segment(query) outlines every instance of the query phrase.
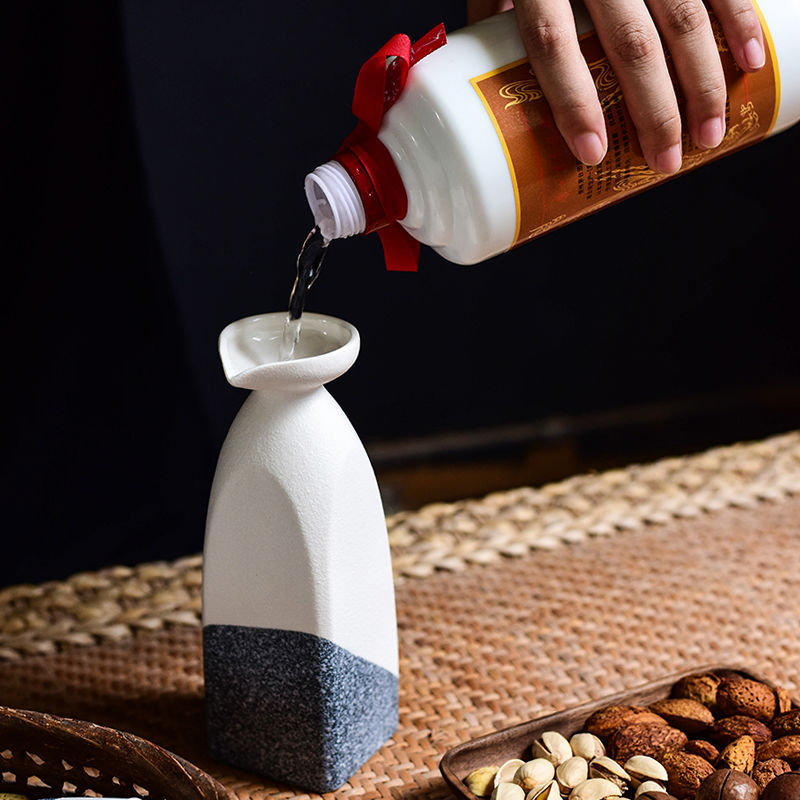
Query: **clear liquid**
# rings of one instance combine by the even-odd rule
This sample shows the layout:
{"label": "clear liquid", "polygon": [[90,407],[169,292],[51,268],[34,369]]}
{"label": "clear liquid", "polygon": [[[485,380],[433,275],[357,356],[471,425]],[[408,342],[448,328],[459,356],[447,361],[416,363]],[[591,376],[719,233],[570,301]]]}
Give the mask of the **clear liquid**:
{"label": "clear liquid", "polygon": [[293,360],[296,346],[300,339],[302,324],[302,316],[308,291],[317,279],[329,242],[322,235],[319,228],[315,226],[305,239],[297,259],[297,273],[290,296],[288,312],[284,327],[280,350],[280,360]]}
{"label": "clear liquid", "polygon": [[302,324],[302,317],[293,319],[290,314],[287,314],[284,324],[279,353],[279,359],[282,361],[292,360],[295,355],[295,349],[300,339]]}

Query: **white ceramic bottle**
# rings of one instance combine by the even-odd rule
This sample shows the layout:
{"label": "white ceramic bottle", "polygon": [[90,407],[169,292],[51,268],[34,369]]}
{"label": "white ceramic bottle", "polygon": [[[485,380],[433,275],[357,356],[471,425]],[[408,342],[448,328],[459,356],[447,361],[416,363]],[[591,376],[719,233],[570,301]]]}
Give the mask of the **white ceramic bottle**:
{"label": "white ceramic bottle", "polygon": [[[609,129],[609,154],[597,168],[579,165],[558,135],[547,104],[529,67],[512,10],[448,35],[448,42],[413,65],[398,100],[384,116],[377,135],[395,165],[407,198],[407,209],[399,224],[412,236],[454,263],[477,263],[667,179],[648,170],[641,153],[615,77],[584,12],[576,8],[576,20],[583,51],[597,85]],[[715,151],[700,151],[685,139],[683,172],[781,131],[800,120],[800,0],[757,0],[767,46],[767,64],[759,73],[745,74],[736,66],[716,24],[718,44],[728,83],[730,109],[725,140]],[[372,228],[363,184],[357,189],[349,166],[334,158],[306,177],[306,195],[318,225],[328,239],[354,235]]]}
{"label": "white ceramic bottle", "polygon": [[286,313],[274,313],[243,319],[227,327],[220,336],[220,353],[227,380],[234,386],[252,390],[233,423],[220,454],[209,503],[203,570],[203,634],[205,695],[211,755],[234,766],[317,792],[336,790],[395,732],[398,716],[398,654],[393,582],[385,518],[374,473],[362,444],[345,414],[323,386],[349,369],[359,353],[357,329],[339,319],[308,313],[303,315],[303,331],[293,361],[278,360]]}

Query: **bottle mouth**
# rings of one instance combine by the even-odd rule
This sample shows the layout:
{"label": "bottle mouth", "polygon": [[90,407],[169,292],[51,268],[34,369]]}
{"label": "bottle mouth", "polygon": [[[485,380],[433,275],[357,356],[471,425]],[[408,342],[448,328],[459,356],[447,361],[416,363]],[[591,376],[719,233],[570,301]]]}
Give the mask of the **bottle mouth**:
{"label": "bottle mouth", "polygon": [[221,333],[219,339],[219,352],[226,378],[230,384],[239,388],[302,391],[329,382],[347,371],[358,355],[360,340],[357,330],[350,324],[337,318],[305,311],[302,317],[302,332],[292,360],[281,360],[281,347],[287,316],[286,312],[274,312],[241,319],[228,325]]}
{"label": "bottle mouth", "polygon": [[366,217],[364,207],[354,182],[342,165],[336,161],[331,161],[318,167],[306,177],[304,186],[307,200],[317,225],[325,239],[330,240],[352,236],[363,232],[366,228]]}

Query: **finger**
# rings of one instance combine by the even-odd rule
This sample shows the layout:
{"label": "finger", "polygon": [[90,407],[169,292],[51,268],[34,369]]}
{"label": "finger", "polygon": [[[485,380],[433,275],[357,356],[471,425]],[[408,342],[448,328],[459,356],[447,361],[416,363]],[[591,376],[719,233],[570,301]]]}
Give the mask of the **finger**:
{"label": "finger", "polygon": [[725,112],[726,90],[725,78],[710,19],[702,0],[651,0],[650,9],[671,54],[679,83],[685,97],[687,126],[695,144],[701,148],[710,149],[718,146],[722,141],[725,130]]}
{"label": "finger", "polygon": [[764,66],[765,60],[765,52],[762,28],[753,4],[750,0],[711,0],[711,5],[722,25],[726,40],[739,66],[746,71],[753,72]]}
{"label": "finger", "polygon": [[593,80],[579,47],[574,18],[568,0],[517,0],[515,4],[519,29],[533,70],[551,109],[558,129],[574,156],[586,164],[598,164],[605,156],[607,149],[607,136],[604,118]]}
{"label": "finger", "polygon": [[589,0],[586,4],[594,23],[600,40],[618,79],[647,163],[654,171],[670,174],[676,172],[681,166],[682,157],[680,113],[661,42],[654,22],[642,0]]}

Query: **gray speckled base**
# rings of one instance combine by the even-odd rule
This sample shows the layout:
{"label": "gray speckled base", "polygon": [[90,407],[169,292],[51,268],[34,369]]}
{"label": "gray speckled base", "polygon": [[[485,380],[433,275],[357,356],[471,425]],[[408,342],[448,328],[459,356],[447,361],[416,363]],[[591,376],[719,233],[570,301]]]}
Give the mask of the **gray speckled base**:
{"label": "gray speckled base", "polygon": [[340,787],[395,731],[398,723],[398,679],[392,673],[320,637],[298,632],[224,625],[206,625],[203,631],[205,690],[209,742],[212,756],[231,765],[316,792],[330,791]]}

